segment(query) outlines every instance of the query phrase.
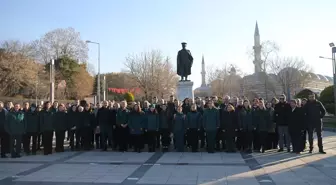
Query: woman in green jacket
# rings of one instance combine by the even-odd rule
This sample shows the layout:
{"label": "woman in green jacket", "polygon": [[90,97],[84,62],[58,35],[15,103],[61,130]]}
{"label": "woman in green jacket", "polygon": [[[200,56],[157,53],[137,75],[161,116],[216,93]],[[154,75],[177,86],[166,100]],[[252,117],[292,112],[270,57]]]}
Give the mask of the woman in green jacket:
{"label": "woman in green jacket", "polygon": [[253,132],[255,128],[255,126],[253,123],[253,113],[249,100],[244,100],[243,104],[243,108],[239,111],[238,118],[238,124],[243,136],[243,150],[248,153],[251,153],[253,149],[252,147],[253,139]]}
{"label": "woman in green jacket", "polygon": [[15,104],[13,110],[9,112],[6,116],[5,129],[10,136],[10,140],[11,156],[13,158],[17,158],[21,157],[20,152],[21,154],[21,149],[22,137],[25,132],[26,126],[26,121],[24,115],[24,114],[20,109],[20,104]]}
{"label": "woman in green jacket", "polygon": [[67,129],[67,116],[65,111],[66,109],[64,105],[65,104],[60,104],[57,109],[58,111],[54,113],[54,119],[53,125],[55,132],[56,140],[56,144],[55,151],[58,152],[64,152],[64,146],[65,132]]}
{"label": "woman in green jacket", "polygon": [[130,129],[131,138],[133,142],[134,146],[134,152],[136,152],[140,153],[143,145],[143,135],[146,122],[146,119],[145,114],[141,109],[139,104],[135,104],[131,113],[130,114],[128,121],[128,125]]}
{"label": "woman in green jacket", "polygon": [[173,131],[175,142],[175,147],[177,150],[177,152],[184,152],[184,144],[185,126],[185,114],[183,114],[182,110],[182,106],[180,106],[177,108],[177,112],[178,113],[174,114],[172,125],[173,127]]}
{"label": "woman in green jacket", "polygon": [[[27,125],[26,126],[26,132],[25,136],[26,136],[24,143],[23,141],[24,146],[23,147],[25,151],[26,154],[29,155],[31,151],[33,155],[36,155],[37,147],[37,138],[39,134],[39,114],[35,104],[32,104],[28,112],[25,113],[25,117]],[[32,147],[30,151],[30,144],[32,141]]]}
{"label": "woman in green jacket", "polygon": [[53,116],[54,114],[51,109],[51,103],[47,101],[44,105],[44,109],[41,111],[40,116],[40,126],[42,134],[42,140],[44,148],[44,155],[47,155],[52,154],[52,149],[53,133],[54,129],[53,128],[53,122],[54,117]]}
{"label": "woman in green jacket", "polygon": [[192,104],[191,109],[191,111],[187,113],[186,120],[186,126],[188,138],[188,144],[190,144],[192,149],[192,152],[197,152],[198,148],[198,132],[200,129],[201,128],[202,116],[197,110],[197,106],[196,104]]}
{"label": "woman in green jacket", "polygon": [[207,105],[208,107],[208,108],[204,110],[203,115],[203,121],[202,119],[204,129],[206,133],[207,145],[209,154],[210,153],[214,153],[215,142],[217,130],[219,128],[220,124],[219,113],[218,109],[214,107],[214,104],[212,100],[210,100]]}
{"label": "woman in green jacket", "polygon": [[149,152],[155,152],[156,142],[161,142],[156,140],[157,139],[156,137],[158,132],[159,126],[159,117],[154,105],[151,105],[149,110],[150,111],[146,112],[146,119],[147,123],[145,127],[147,134],[148,148]]}
{"label": "woman in green jacket", "polygon": [[270,115],[268,110],[266,109],[263,101],[259,101],[259,105],[258,103],[259,109],[258,109],[255,110],[255,114],[254,118],[257,118],[253,121],[255,121],[256,129],[258,133],[259,137],[260,144],[261,152],[264,153],[266,149],[267,140],[268,134],[268,132],[271,126],[270,123]]}

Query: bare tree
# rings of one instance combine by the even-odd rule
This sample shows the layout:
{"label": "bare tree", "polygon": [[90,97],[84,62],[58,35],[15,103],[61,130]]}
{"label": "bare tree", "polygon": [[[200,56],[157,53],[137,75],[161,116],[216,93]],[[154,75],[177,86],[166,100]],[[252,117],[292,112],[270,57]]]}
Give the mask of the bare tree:
{"label": "bare tree", "polygon": [[286,92],[288,88],[299,88],[303,87],[303,86],[307,80],[311,72],[311,68],[307,65],[303,59],[296,58],[292,57],[282,57],[284,58],[277,57],[269,62],[270,71],[275,74],[276,74],[276,78],[277,82],[281,85],[283,92]]}
{"label": "bare tree", "polygon": [[33,42],[37,55],[39,60],[45,63],[48,63],[50,59],[56,59],[62,56],[66,55],[70,57],[79,61],[87,61],[88,57],[88,47],[84,40],[81,39],[80,33],[75,31],[76,30],[72,28],[68,28],[64,29],[60,28],[51,31],[47,33],[40,39]]}
{"label": "bare tree", "polygon": [[26,57],[33,58],[36,56],[36,55],[33,44],[31,43],[25,43],[18,40],[7,40],[0,43],[0,48],[4,49],[2,50],[8,53],[19,54],[20,54]]}
{"label": "bare tree", "polygon": [[212,93],[218,96],[231,95],[238,93],[240,90],[240,82],[241,78],[239,74],[241,74],[241,72],[238,67],[232,64],[228,65],[224,63],[224,66],[220,68],[213,66],[208,67],[207,70],[207,76],[208,84],[210,84],[211,85]]}
{"label": "bare tree", "polygon": [[173,68],[169,58],[163,56],[162,52],[158,50],[153,50],[149,52],[143,52],[140,54],[136,54],[130,55],[126,57],[125,66],[128,73],[134,78],[137,83],[139,87],[145,94],[146,99],[148,99],[148,95],[154,95],[159,96],[157,95],[163,96],[167,94],[171,94],[174,89],[175,91],[176,84],[178,80],[176,73]]}

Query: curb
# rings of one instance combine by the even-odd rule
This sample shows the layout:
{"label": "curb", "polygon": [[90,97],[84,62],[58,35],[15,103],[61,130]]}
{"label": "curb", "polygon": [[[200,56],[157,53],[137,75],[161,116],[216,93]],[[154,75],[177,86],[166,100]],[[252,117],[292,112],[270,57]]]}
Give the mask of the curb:
{"label": "curb", "polygon": [[325,127],[324,126],[323,131],[336,132],[336,128],[333,128]]}

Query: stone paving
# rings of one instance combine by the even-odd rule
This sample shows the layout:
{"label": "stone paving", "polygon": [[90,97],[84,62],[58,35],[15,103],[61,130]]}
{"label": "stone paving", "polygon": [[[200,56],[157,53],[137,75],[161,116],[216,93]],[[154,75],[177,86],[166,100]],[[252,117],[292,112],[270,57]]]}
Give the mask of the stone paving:
{"label": "stone paving", "polygon": [[115,185],[119,184],[128,185],[161,185],[165,184],[190,185],[298,185],[336,185],[336,133],[328,132],[324,132],[324,146],[328,154],[324,155],[316,153],[310,154],[306,152],[300,155],[285,153],[287,152],[278,153],[275,151],[268,151],[265,153],[255,153],[251,155],[236,153],[232,154],[224,153],[220,153],[210,154],[202,152],[198,153],[177,153],[173,152],[167,153],[136,153],[102,152],[98,151],[84,152],[68,152],[44,156],[40,155],[36,156],[27,156],[16,159],[0,159],[0,185],[87,185],[91,184],[100,185]]}

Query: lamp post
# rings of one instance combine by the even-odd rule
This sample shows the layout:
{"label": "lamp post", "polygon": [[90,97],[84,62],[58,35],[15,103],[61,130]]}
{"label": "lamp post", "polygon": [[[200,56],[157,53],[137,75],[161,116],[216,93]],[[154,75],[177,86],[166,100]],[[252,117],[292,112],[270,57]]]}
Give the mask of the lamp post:
{"label": "lamp post", "polygon": [[331,58],[320,56],[319,58],[331,60],[332,62],[333,78],[333,83],[334,97],[334,101],[335,111],[334,115],[336,115],[336,48],[334,43],[329,43],[329,45],[331,48],[332,53],[332,57]]}
{"label": "lamp post", "polygon": [[98,47],[98,69],[97,84],[97,93],[98,103],[102,102],[101,101],[100,82],[100,43],[87,40],[86,42],[87,44],[91,43],[92,44],[96,44]]}
{"label": "lamp post", "polygon": [[106,77],[104,74],[103,81],[103,100],[106,101]]}
{"label": "lamp post", "polygon": [[55,82],[54,78],[55,80],[54,75],[54,59],[52,59],[50,65],[50,102],[53,103],[54,101],[54,83]]}

